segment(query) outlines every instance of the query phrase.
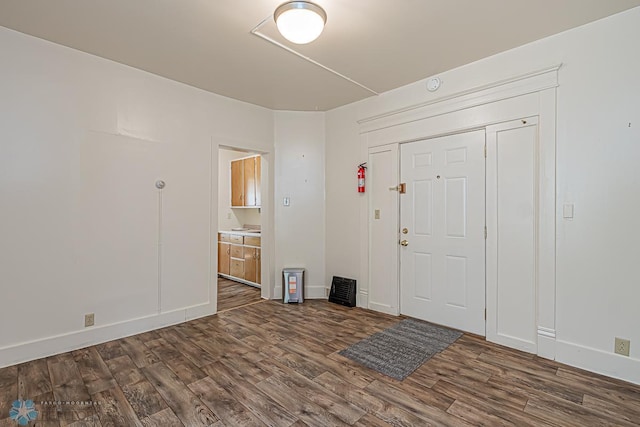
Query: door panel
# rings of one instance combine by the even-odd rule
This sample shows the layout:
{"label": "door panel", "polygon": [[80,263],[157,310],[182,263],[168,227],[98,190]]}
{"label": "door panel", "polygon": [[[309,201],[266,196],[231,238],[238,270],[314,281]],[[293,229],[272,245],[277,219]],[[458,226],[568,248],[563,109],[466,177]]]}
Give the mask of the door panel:
{"label": "door panel", "polygon": [[445,196],[444,205],[445,211],[446,231],[447,237],[457,237],[462,238],[466,237],[466,229],[467,219],[466,202],[467,198],[466,187],[466,177],[457,177],[455,178],[447,178],[445,181]]}
{"label": "door panel", "polygon": [[244,165],[242,160],[235,160],[231,162],[231,206],[244,206]]}
{"label": "door panel", "polygon": [[415,285],[415,298],[421,299],[429,301],[432,299],[432,288],[433,284],[432,275],[432,258],[431,254],[421,253],[414,252],[413,256],[414,258],[414,277],[413,282]]}
{"label": "door panel", "polygon": [[487,258],[487,339],[505,345],[532,353],[537,352],[536,304],[536,240],[537,224],[536,220],[537,180],[537,153],[538,149],[537,118],[528,118],[523,125],[522,120],[488,128],[487,138],[489,170],[487,176],[488,249]]}
{"label": "door panel", "polygon": [[463,308],[467,308],[467,300],[466,291],[468,286],[467,277],[467,259],[464,257],[449,255],[446,258],[446,284],[447,294],[446,303],[451,306]]}
{"label": "door panel", "polygon": [[485,305],[485,243],[484,236],[485,214],[485,184],[484,131],[471,132],[409,143],[401,145],[401,182],[407,183],[407,193],[401,196],[401,215],[400,228],[407,227],[409,232],[400,238],[408,240],[408,246],[400,248],[401,313],[481,335],[485,333],[484,309]]}
{"label": "door panel", "polygon": [[390,263],[390,259],[398,260],[398,192],[388,190],[398,184],[398,151],[397,144],[389,147],[381,147],[371,150],[369,154],[367,176],[367,191],[369,191],[369,223],[370,229],[369,254],[370,258],[368,308],[390,314],[398,315],[398,274],[396,262]]}
{"label": "door panel", "polygon": [[260,248],[256,248],[256,283],[261,284],[261,250]]}
{"label": "door panel", "polygon": [[212,150],[210,141],[204,139],[200,142],[192,141],[188,143],[174,142],[164,144],[162,152],[162,169],[159,177],[166,181],[166,187],[162,190],[161,269],[161,310],[164,312],[210,302],[210,281],[212,266],[211,216],[211,162]]}
{"label": "door panel", "polygon": [[256,168],[256,158],[254,157],[243,159],[244,171],[244,206],[256,206]]}
{"label": "door panel", "polygon": [[261,206],[261,157],[257,156],[255,159],[255,206]]}
{"label": "door panel", "polygon": [[158,172],[158,156],[159,144],[128,137],[88,131],[80,147],[80,184],[77,201],[79,213],[75,239],[81,287],[73,291],[81,293],[89,293],[98,301],[103,301],[110,309],[95,312],[101,323],[106,324],[153,314],[158,311],[158,220],[159,216],[158,191],[154,185]]}
{"label": "door panel", "polygon": [[257,264],[256,257],[256,248],[244,247],[244,279],[252,282],[256,282],[256,272],[257,274],[256,265]]}
{"label": "door panel", "polygon": [[433,184],[432,180],[423,180],[414,182],[413,189],[414,207],[415,211],[413,228],[416,235],[421,235],[428,236],[432,234],[433,214]]}
{"label": "door panel", "polygon": [[244,260],[231,259],[230,264],[230,275],[237,278],[244,279]]}

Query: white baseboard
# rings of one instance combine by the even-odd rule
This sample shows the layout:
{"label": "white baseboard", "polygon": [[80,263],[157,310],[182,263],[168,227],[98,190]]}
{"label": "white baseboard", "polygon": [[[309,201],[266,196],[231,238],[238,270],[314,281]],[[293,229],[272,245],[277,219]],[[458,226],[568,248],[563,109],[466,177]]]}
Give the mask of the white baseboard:
{"label": "white baseboard", "polygon": [[304,298],[307,299],[327,299],[326,290],[324,289],[326,289],[324,285],[319,285],[321,286],[307,286],[305,289],[305,293]]}
{"label": "white baseboard", "polygon": [[368,309],[379,312],[392,315],[398,316],[399,314],[399,309],[385,305],[375,303],[371,302],[368,306]]}
{"label": "white baseboard", "polygon": [[546,359],[555,360],[556,356],[556,334],[555,330],[547,328],[538,327],[537,336],[537,355]]}
{"label": "white baseboard", "polygon": [[102,325],[53,336],[0,348],[0,368],[83,348],[121,338],[180,323],[197,318],[215,314],[216,310],[210,303],[204,304],[160,314],[152,315],[107,325]]}
{"label": "white baseboard", "polygon": [[[326,289],[324,285],[316,286],[310,286],[306,285],[304,291],[304,299],[327,299]],[[282,292],[282,286],[276,286],[274,290],[273,300],[282,300],[283,297]]]}
{"label": "white baseboard", "polygon": [[200,305],[190,307],[185,309],[185,321],[195,320],[196,319],[212,315],[217,312],[217,297],[215,302],[214,301]]}
{"label": "white baseboard", "polygon": [[359,292],[356,296],[356,306],[362,308],[368,308],[368,293],[364,292]]}
{"label": "white baseboard", "polygon": [[536,344],[535,342],[523,340],[524,339],[503,334],[492,334],[494,335],[487,334],[486,339],[487,341],[491,342],[528,353],[533,354],[537,354]]}
{"label": "white baseboard", "polygon": [[261,285],[258,283],[250,281],[233,276],[220,273],[218,273],[218,276],[237,282],[241,283],[258,288],[261,288]]}
{"label": "white baseboard", "polygon": [[565,341],[556,340],[556,361],[586,370],[640,385],[640,360],[619,355]]}

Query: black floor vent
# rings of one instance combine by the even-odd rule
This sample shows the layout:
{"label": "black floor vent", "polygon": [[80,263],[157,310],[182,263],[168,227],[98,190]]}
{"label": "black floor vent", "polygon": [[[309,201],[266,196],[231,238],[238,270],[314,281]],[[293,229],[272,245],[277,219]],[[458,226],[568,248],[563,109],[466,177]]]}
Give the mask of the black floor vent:
{"label": "black floor vent", "polygon": [[350,307],[356,307],[356,280],[341,277],[333,276],[331,288],[328,301]]}

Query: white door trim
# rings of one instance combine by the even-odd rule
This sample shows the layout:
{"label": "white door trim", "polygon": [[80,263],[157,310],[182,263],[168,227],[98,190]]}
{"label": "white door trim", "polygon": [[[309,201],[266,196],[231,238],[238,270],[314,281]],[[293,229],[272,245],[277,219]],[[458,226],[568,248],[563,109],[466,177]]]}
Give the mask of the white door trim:
{"label": "white door trim", "polygon": [[386,128],[398,126],[412,122],[467,109],[524,95],[558,87],[558,72],[563,64],[559,64],[547,68],[516,76],[507,79],[476,87],[439,98],[393,110],[374,115],[361,118],[358,121],[361,133],[375,132]]}
{"label": "white door trim", "polygon": [[[538,255],[537,327],[538,343],[537,355],[554,360],[556,352],[555,292],[556,214],[555,196],[556,188],[556,92],[559,66],[494,84],[461,93],[456,97],[449,97],[427,105],[411,106],[375,116],[371,115],[360,120],[360,138],[362,158],[366,158],[369,149],[378,146],[424,139],[435,136],[481,128],[526,117],[539,116],[539,181],[538,206],[539,210]],[[361,205],[361,223],[360,234],[364,236],[362,249],[365,255],[361,259],[361,281],[359,285],[359,306],[366,307],[366,296],[369,285],[369,271],[367,250],[371,249],[369,245],[368,202],[363,198]],[[474,98],[475,93],[479,101],[460,108],[464,103]],[[399,259],[388,261],[397,267]]]}

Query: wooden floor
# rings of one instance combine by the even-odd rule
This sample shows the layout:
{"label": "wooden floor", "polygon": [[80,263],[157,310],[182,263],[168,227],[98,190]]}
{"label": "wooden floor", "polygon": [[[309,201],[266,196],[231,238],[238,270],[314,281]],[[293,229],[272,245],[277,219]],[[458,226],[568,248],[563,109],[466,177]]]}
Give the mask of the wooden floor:
{"label": "wooden floor", "polygon": [[259,288],[243,284],[223,278],[218,278],[218,301],[217,308],[218,312],[224,311],[256,302],[261,300],[261,292]]}
{"label": "wooden floor", "polygon": [[[637,426],[640,421],[640,387],[596,375],[495,345],[467,335],[433,358],[402,382],[397,381],[358,365],[336,354],[339,350],[398,321],[391,317],[358,309],[349,309],[322,301],[307,301],[300,305],[286,305],[273,301],[264,301],[187,323],[0,370],[0,417],[7,416],[12,400],[32,398],[41,412],[42,426],[122,426],[145,425],[170,426],[306,426],[354,425],[361,426],[487,425],[544,426]],[[42,405],[48,401],[94,402],[89,405]],[[15,422],[3,419],[0,426],[16,426]]]}

